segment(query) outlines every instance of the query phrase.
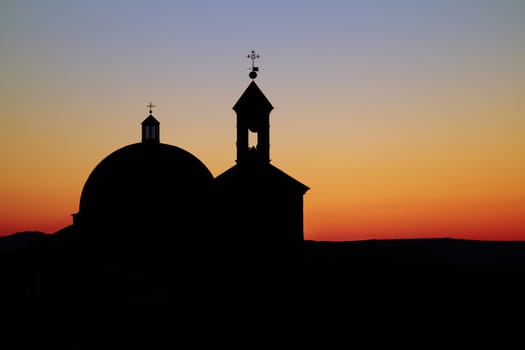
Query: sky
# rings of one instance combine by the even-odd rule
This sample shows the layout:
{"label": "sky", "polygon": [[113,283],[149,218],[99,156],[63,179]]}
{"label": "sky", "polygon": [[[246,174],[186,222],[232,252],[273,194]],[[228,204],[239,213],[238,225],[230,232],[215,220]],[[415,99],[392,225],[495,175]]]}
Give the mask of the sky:
{"label": "sky", "polygon": [[254,49],[259,55],[257,84],[272,103],[270,141],[271,163],[311,188],[304,196],[304,239],[335,241],[370,239],[446,237],[487,240],[524,240],[525,230],[525,0],[317,0],[214,1],[110,0],[1,0],[0,5],[0,215],[0,235],[36,230],[51,233],[72,223],[71,214],[77,212],[82,187],[93,168],[106,156],[122,146],[140,141],[140,123],[148,115],[147,103],[154,102],[153,114],[161,122],[161,142],[183,147],[203,161],[215,177],[235,164],[235,112],[231,109],[248,84],[251,62],[246,56]]}

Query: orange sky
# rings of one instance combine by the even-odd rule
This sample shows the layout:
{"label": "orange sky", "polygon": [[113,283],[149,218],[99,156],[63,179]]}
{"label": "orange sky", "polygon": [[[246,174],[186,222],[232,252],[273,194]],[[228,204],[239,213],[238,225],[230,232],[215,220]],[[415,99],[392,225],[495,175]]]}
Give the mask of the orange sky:
{"label": "orange sky", "polygon": [[448,237],[479,239],[525,239],[525,23],[525,2],[464,1],[414,2],[400,0],[371,2],[309,1],[269,2],[245,9],[236,1],[225,1],[219,9],[214,3],[157,1],[153,7],[145,4],[60,4],[46,4],[36,1],[7,1],[0,3],[0,60],[4,74],[0,84],[0,235],[29,230],[52,232],[71,223],[71,214],[76,212],[83,184],[96,164],[115,149],[140,140],[140,122],[147,116],[147,102],[155,103],[154,115],[161,123],[161,141],[182,147],[200,158],[216,176],[235,163],[235,115],[231,108],[249,83],[247,54],[253,49],[260,53],[257,83],[275,107],[271,114],[271,163],[311,188],[305,195],[305,239],[346,240],[375,238]]}

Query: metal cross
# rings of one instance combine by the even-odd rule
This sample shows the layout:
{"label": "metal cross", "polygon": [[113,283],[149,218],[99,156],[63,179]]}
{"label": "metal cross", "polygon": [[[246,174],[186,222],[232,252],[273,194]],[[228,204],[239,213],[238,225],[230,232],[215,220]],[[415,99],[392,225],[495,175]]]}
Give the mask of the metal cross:
{"label": "metal cross", "polygon": [[155,105],[154,106],[150,100],[150,103],[147,105],[145,106],[149,108],[149,113],[152,114],[152,108],[156,106]]}
{"label": "metal cross", "polygon": [[257,71],[257,67],[254,66],[254,61],[260,57],[258,54],[257,55],[253,49],[250,54],[246,57],[252,60],[252,71]]}

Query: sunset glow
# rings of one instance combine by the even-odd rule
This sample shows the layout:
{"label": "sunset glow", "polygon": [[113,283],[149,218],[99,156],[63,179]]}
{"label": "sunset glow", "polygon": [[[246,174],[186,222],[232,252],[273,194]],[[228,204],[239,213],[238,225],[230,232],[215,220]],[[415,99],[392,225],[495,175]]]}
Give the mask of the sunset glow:
{"label": "sunset glow", "polygon": [[161,122],[160,141],[181,147],[199,157],[216,177],[235,163],[235,113],[231,108],[249,83],[247,54],[254,48],[260,55],[257,83],[275,108],[271,113],[271,163],[311,188],[304,196],[304,239],[335,241],[390,238],[443,237],[491,240],[525,240],[525,5],[523,1],[295,1],[88,1],[4,1],[0,4],[0,59],[3,75],[0,84],[0,235],[32,230],[51,233],[72,223],[71,214],[77,212],[83,184],[94,167],[107,155],[125,145],[140,141],[140,123],[147,115],[147,103],[156,104],[152,114]]}

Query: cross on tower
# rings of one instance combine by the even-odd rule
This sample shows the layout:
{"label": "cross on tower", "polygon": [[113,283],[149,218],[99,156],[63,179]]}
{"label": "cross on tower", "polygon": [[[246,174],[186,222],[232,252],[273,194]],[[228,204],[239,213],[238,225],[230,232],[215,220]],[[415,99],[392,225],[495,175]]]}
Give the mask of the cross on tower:
{"label": "cross on tower", "polygon": [[259,68],[254,66],[255,59],[257,59],[261,56],[257,55],[253,49],[249,55],[247,55],[247,58],[251,59],[252,63],[252,70],[249,74],[249,76],[251,79],[255,79],[257,77],[257,73],[255,72],[258,72]]}
{"label": "cross on tower", "polygon": [[152,112],[152,108],[156,106],[155,105],[154,106],[150,100],[150,103],[147,105],[145,106],[149,108],[149,113],[151,116]]}

